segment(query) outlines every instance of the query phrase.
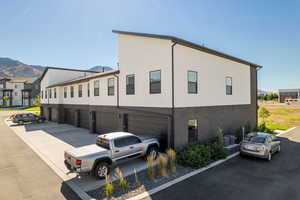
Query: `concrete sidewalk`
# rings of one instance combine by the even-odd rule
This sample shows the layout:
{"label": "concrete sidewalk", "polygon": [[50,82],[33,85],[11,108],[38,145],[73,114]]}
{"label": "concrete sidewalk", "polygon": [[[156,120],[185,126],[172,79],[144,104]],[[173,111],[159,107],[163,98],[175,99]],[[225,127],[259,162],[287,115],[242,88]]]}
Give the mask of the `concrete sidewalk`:
{"label": "concrete sidewalk", "polygon": [[[0,117],[0,189],[0,200],[45,200],[76,199],[76,196],[63,184],[63,180],[50,169],[46,163],[42,161],[36,153],[35,153],[4,123],[4,118],[8,117],[7,112],[1,112]],[[60,192],[64,189],[64,195]],[[64,197],[65,194],[67,198]]]}

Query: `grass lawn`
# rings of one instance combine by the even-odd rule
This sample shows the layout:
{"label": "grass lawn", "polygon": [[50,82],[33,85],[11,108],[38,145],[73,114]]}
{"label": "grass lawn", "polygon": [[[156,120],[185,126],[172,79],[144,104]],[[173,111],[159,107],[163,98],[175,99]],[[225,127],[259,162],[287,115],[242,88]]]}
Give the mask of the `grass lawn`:
{"label": "grass lawn", "polygon": [[23,108],[13,107],[11,108],[5,108],[1,109],[0,107],[0,111],[40,111],[40,107],[35,107]]}
{"label": "grass lawn", "polygon": [[[266,125],[269,129],[276,130],[286,130],[292,127],[296,126],[300,126],[300,106],[296,105],[279,105],[265,104],[261,104],[258,106],[263,106],[268,110],[270,111],[271,115],[266,121]],[[259,123],[263,120],[259,119]]]}

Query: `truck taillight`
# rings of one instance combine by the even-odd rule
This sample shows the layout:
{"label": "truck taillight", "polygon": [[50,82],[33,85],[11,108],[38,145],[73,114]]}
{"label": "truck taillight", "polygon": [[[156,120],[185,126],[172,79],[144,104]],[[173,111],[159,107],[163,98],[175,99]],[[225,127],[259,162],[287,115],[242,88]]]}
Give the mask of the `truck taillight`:
{"label": "truck taillight", "polygon": [[80,160],[76,160],[75,163],[77,166],[81,166],[82,161]]}

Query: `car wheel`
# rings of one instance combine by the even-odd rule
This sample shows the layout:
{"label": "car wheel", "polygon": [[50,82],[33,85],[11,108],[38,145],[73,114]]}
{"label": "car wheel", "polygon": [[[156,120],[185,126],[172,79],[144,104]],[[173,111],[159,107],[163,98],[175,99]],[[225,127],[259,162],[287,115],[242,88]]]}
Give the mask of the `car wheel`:
{"label": "car wheel", "polygon": [[272,157],[272,155],[270,151],[268,154],[267,160],[270,161],[271,161]]}
{"label": "car wheel", "polygon": [[101,162],[99,163],[98,163],[94,171],[94,175],[98,178],[100,179],[104,179],[107,172],[107,176],[109,173],[109,165],[105,162]]}
{"label": "car wheel", "polygon": [[148,148],[147,152],[146,157],[151,156],[155,159],[153,160],[157,159],[157,158],[159,154],[157,146],[152,146]]}
{"label": "car wheel", "polygon": [[277,152],[280,152],[281,150],[281,146],[279,144]]}

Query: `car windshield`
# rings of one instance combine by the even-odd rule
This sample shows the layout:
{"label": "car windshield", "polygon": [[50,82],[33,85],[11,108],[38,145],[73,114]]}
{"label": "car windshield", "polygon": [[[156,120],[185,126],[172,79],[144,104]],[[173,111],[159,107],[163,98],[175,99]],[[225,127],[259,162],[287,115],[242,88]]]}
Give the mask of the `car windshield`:
{"label": "car windshield", "polygon": [[96,142],[97,145],[101,147],[106,149],[110,149],[109,141],[103,138],[98,138]]}
{"label": "car windshield", "polygon": [[251,137],[250,140],[250,142],[257,143],[265,143],[265,139],[267,139],[265,137],[257,136],[253,137]]}

